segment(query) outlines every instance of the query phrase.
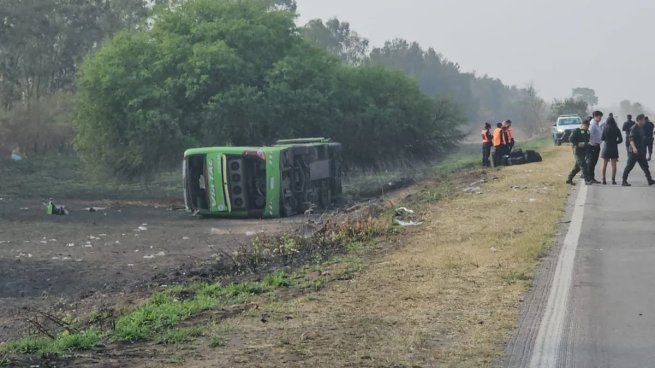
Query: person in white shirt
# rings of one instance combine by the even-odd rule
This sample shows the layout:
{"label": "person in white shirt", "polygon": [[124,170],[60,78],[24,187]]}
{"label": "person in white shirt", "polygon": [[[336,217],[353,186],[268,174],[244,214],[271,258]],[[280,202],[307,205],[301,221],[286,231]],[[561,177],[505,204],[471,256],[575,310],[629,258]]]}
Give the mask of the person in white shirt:
{"label": "person in white shirt", "polygon": [[595,168],[598,162],[601,150],[602,136],[602,129],[599,124],[603,117],[603,113],[599,111],[595,111],[592,115],[590,130],[590,134],[588,155],[587,159],[588,171],[590,176],[589,180],[595,184],[601,183],[595,179]]}

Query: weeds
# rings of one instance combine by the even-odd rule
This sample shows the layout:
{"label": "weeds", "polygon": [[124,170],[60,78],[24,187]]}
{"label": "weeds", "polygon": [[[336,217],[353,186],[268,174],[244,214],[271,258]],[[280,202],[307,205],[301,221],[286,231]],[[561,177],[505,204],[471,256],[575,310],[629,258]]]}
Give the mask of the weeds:
{"label": "weeds", "polygon": [[252,296],[269,291],[273,288],[263,282],[246,282],[225,285],[217,284],[196,284],[186,287],[177,287],[163,292],[155,293],[148,303],[119,318],[116,323],[116,328],[113,335],[116,340],[124,342],[149,341],[155,339],[157,335],[175,327],[181,322],[200,312],[221,306],[243,304]]}
{"label": "weeds", "polygon": [[54,339],[41,336],[32,336],[7,343],[2,350],[15,353],[36,355],[42,358],[55,358],[74,351],[88,350],[97,346],[101,339],[100,333],[95,328],[77,333],[71,333],[65,332],[59,335]]}
{"label": "weeds", "polygon": [[209,344],[210,347],[213,348],[225,347],[227,344],[227,339],[223,336],[218,336],[216,335],[211,337],[211,340]]}
{"label": "weeds", "polygon": [[263,283],[268,286],[277,288],[284,287],[289,287],[291,284],[289,280],[283,271],[278,271],[268,275],[264,278]]}
{"label": "weeds", "polygon": [[199,327],[191,327],[189,328],[177,328],[169,330],[161,334],[157,339],[157,343],[169,345],[174,344],[180,344],[190,342],[196,338],[200,337],[204,335],[204,330]]}

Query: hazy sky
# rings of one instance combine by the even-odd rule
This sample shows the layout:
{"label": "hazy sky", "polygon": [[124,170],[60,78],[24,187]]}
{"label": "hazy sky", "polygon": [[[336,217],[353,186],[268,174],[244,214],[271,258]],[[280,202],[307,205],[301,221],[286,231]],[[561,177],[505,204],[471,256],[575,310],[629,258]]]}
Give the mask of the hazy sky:
{"label": "hazy sky", "polygon": [[569,96],[572,88],[581,86],[594,88],[603,106],[617,105],[622,98],[641,102],[647,106],[655,106],[655,1],[648,0],[396,0],[298,0],[299,23],[304,24],[308,19],[337,17],[341,20],[350,22],[352,28],[377,46],[395,37],[419,42],[424,47],[431,46],[451,60],[459,63],[464,71],[474,71],[502,79],[505,83],[524,86],[532,80],[543,97],[548,98]]}

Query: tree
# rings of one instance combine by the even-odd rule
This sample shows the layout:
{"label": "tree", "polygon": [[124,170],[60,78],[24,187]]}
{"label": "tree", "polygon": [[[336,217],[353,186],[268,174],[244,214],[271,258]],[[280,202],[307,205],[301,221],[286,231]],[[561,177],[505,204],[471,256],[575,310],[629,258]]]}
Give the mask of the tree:
{"label": "tree", "polygon": [[514,119],[522,123],[521,125],[521,129],[528,137],[541,134],[549,131],[551,124],[548,120],[547,104],[543,99],[539,97],[538,93],[534,85],[531,82],[525,89],[521,89],[521,97],[518,103],[516,104],[518,108]]}
{"label": "tree", "polygon": [[124,27],[134,27],[144,21],[148,13],[148,0],[82,0],[78,1],[64,0],[22,0],[22,1],[0,1],[0,106],[7,108],[18,102],[26,104],[60,90],[72,90],[77,72],[77,68],[87,54],[95,49],[105,39]]}
{"label": "tree", "polygon": [[325,23],[320,19],[315,19],[308,22],[301,30],[305,38],[347,63],[356,65],[362,63],[367,56],[369,44],[368,40],[359,36],[358,34],[350,29],[349,23],[345,22],[341,22],[336,18],[332,18]]}
{"label": "tree", "polygon": [[280,7],[285,9],[290,10],[295,12],[297,8],[297,4],[295,0],[275,0],[275,4]]}
{"label": "tree", "polygon": [[0,114],[4,116],[0,121],[0,150],[12,149],[18,145],[28,152],[41,153],[70,147],[72,135],[72,115],[75,85],[79,66],[85,57],[96,50],[104,40],[124,28],[134,29],[144,24],[150,12],[149,7],[164,0],[21,0],[17,1],[0,1]]}
{"label": "tree", "polygon": [[572,98],[575,99],[581,100],[587,103],[588,107],[592,107],[598,105],[598,98],[594,90],[590,88],[582,87],[573,88],[572,93]]}
{"label": "tree", "polygon": [[232,1],[197,0],[184,2],[175,7],[160,8],[151,29],[121,32],[84,64],[78,85],[77,146],[80,152],[106,166],[111,172],[126,178],[143,177],[179,160],[180,152],[186,147],[197,144],[242,144],[260,139],[253,127],[261,124],[260,118],[265,115],[261,101],[268,71],[300,39],[295,32],[294,14],[266,0]]}
{"label": "tree", "polygon": [[551,105],[551,119],[554,120],[561,115],[565,115],[574,114],[583,117],[587,116],[588,107],[587,103],[583,100],[572,98],[568,98],[563,100],[555,99]]}
{"label": "tree", "polygon": [[[543,111],[539,114],[533,113],[537,110],[545,108],[545,103],[536,94],[535,90],[523,89],[505,85],[501,80],[486,76],[478,77],[474,74],[462,72],[458,64],[448,60],[431,48],[424,50],[417,42],[411,43],[401,39],[397,39],[385,43],[384,47],[372,49],[369,60],[373,64],[382,65],[405,72],[417,81],[422,91],[429,96],[448,96],[455,102],[464,113],[469,123],[478,125],[481,121],[499,121],[511,118],[518,122],[517,126],[531,134],[543,128],[534,128],[542,122],[534,119],[543,119]],[[532,114],[527,111],[532,110]]]}
{"label": "tree", "polygon": [[619,115],[624,116],[630,114],[634,117],[640,114],[644,114],[648,115],[653,113],[651,111],[638,102],[634,102],[634,103],[629,100],[622,100],[619,104]]}
{"label": "tree", "polygon": [[119,177],[128,178],[147,177],[161,168],[179,164],[181,152],[186,148],[197,145],[262,145],[280,138],[306,136],[329,136],[344,144],[344,156],[349,164],[368,166],[393,159],[422,159],[437,154],[457,140],[449,133],[461,120],[450,100],[441,99],[436,103],[422,93],[414,81],[401,72],[391,71],[381,66],[349,65],[300,37],[294,22],[295,13],[274,0],[188,0],[174,6],[162,7],[155,13],[150,27],[120,32],[83,64],[78,83],[77,135],[76,144],[80,152]]}
{"label": "tree", "polygon": [[370,56],[370,63],[377,65],[382,65],[392,69],[402,71],[415,79],[423,92],[431,97],[446,96],[460,106],[461,110],[465,112],[465,116],[471,121],[478,118],[478,102],[471,87],[472,83],[475,78],[472,74],[462,73],[458,64],[449,61],[444,58],[433,49],[423,50],[417,42],[410,43],[402,39],[397,39],[385,43],[383,47],[373,49]]}

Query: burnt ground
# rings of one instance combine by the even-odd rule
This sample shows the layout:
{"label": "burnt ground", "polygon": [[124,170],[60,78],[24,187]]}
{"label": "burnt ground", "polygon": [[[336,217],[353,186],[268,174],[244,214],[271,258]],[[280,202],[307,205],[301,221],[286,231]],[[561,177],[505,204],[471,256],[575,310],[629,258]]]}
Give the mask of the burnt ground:
{"label": "burnt ground", "polygon": [[[161,286],[162,275],[181,272],[183,277],[184,270],[213,263],[249,243],[258,232],[270,235],[299,231],[309,231],[306,216],[277,220],[254,220],[198,219],[179,209],[179,204],[147,202],[98,202],[70,200],[64,202],[71,214],[65,216],[47,216],[43,201],[3,197],[0,201],[0,307],[0,342],[25,334],[27,326],[24,320],[26,308],[45,311],[79,311],[106,305],[115,305],[119,299],[126,303],[136,300],[151,288]],[[84,209],[93,206],[107,208],[94,213]]]}

